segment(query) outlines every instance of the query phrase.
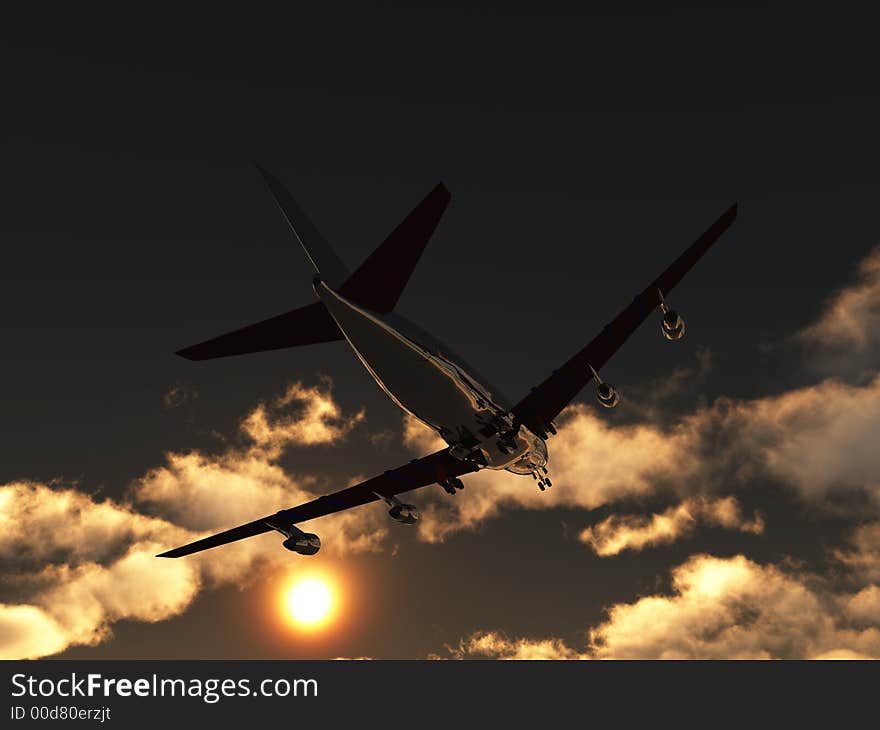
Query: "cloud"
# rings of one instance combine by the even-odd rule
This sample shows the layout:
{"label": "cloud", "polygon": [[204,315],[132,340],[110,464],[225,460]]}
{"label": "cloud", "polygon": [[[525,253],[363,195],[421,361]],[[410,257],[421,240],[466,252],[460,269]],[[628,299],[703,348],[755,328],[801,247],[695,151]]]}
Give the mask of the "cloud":
{"label": "cloud", "polygon": [[152,556],[166,543],[189,540],[194,534],[165,520],[142,515],[128,505],[109,500],[98,501],[78,490],[54,488],[36,483],[19,482],[0,486],[0,548],[5,556],[2,581],[13,586],[20,603],[3,605],[0,614],[0,658],[33,658],[58,652],[73,644],[94,644],[109,636],[109,623],[123,619],[158,621],[180,612],[190,603],[200,587],[201,579],[197,566],[181,561],[158,561]]}
{"label": "cloud", "polygon": [[63,628],[41,607],[30,605],[12,605],[0,604],[0,659],[33,659],[57,653],[66,648],[70,643]]}
{"label": "cloud", "polygon": [[804,330],[799,336],[805,341],[827,347],[844,348],[851,353],[863,353],[876,348],[880,341],[880,246],[873,249],[859,265],[857,282],[839,291],[830,299],[818,321]]}
{"label": "cloud", "polygon": [[165,520],[147,516],[126,505],[110,500],[99,501],[81,491],[72,488],[60,489],[32,482],[14,482],[0,486],[0,552],[21,572],[32,573],[47,565],[60,562],[76,565],[92,562],[106,562],[120,556],[124,546],[186,539],[191,533]]}
{"label": "cloud", "polygon": [[169,410],[176,408],[190,401],[198,399],[198,391],[189,385],[185,384],[177,383],[162,395],[162,399],[164,407]]}
{"label": "cloud", "polygon": [[467,488],[453,498],[430,504],[423,510],[419,528],[419,537],[429,542],[440,542],[453,532],[477,528],[482,522],[499,514],[504,508],[547,509],[558,507],[592,509],[619,500],[654,494],[662,480],[674,473],[689,482],[700,462],[687,454],[687,433],[666,433],[651,425],[612,426],[597,416],[593,409],[583,404],[573,404],[557,421],[560,433],[550,441],[553,488],[541,493],[530,478],[487,470],[463,477]]}
{"label": "cloud", "polygon": [[507,660],[552,660],[589,658],[567,647],[560,639],[527,639],[523,638],[511,639],[498,631],[479,632],[464,640],[456,648],[450,648],[450,652],[456,659],[486,657]]}
{"label": "cloud", "polygon": [[872,500],[875,507],[880,505],[880,452],[875,447],[880,430],[880,376],[876,376],[864,386],[854,386],[832,379],[776,396],[728,405],[723,411],[703,415],[709,426],[726,429],[728,438],[737,429],[743,429],[736,440],[740,449],[754,449],[759,465],[777,478],[790,485],[807,501],[816,502],[840,493],[860,494]]}
{"label": "cloud", "polygon": [[[156,559],[157,552],[315,497],[318,479],[309,475],[290,476],[274,461],[288,445],[336,444],[363,418],[363,412],[346,417],[332,400],[328,382],[312,389],[295,384],[268,406],[261,404],[243,419],[242,428],[250,443],[212,455],[197,451],[166,454],[166,462],[134,482],[126,500],[99,499],[77,488],[23,481],[0,485],[0,550],[5,556],[0,583],[13,599],[0,604],[0,658],[33,658],[57,653],[73,645],[94,645],[110,637],[112,624],[121,620],[160,622],[184,612],[203,588],[229,582],[242,583],[262,568],[290,563],[291,554],[279,549],[277,535],[262,536],[179,560]],[[321,524],[334,535],[324,548],[334,554],[379,550],[387,536],[387,519],[382,510],[361,509],[330,516]],[[266,540],[276,539],[268,551]]]}
{"label": "cloud", "polygon": [[876,625],[862,630],[849,626],[823,591],[810,585],[809,576],[788,573],[773,565],[762,566],[741,555],[730,558],[696,555],[672,571],[672,594],[647,596],[628,604],[616,604],[609,609],[607,621],[589,631],[591,654],[598,658],[638,659],[643,658],[808,658],[843,650],[874,657],[880,655],[880,630]]}
{"label": "cloud", "polygon": [[855,622],[865,625],[875,625],[880,624],[880,588],[876,585],[871,585],[862,589],[855,594],[844,599],[844,613]]}
{"label": "cloud", "polygon": [[683,536],[692,533],[699,522],[755,534],[763,533],[764,525],[762,517],[756,514],[752,519],[745,518],[735,497],[713,499],[702,497],[690,498],[660,513],[649,516],[612,515],[596,525],[583,529],[578,538],[590,546],[599,556],[613,556],[625,550],[641,550],[646,547],[671,543]]}
{"label": "cloud", "polygon": [[[487,656],[504,659],[533,658],[564,659],[722,659],[819,658],[880,658],[880,614],[873,610],[877,587],[868,587],[855,594],[838,595],[816,577],[770,565],[761,565],[741,555],[726,558],[697,554],[672,570],[672,590],[667,594],[646,595],[630,603],[618,603],[607,609],[607,619],[588,630],[584,649],[578,651],[557,638],[508,638],[494,631],[477,632],[450,651],[457,657]],[[848,611],[838,610],[841,603],[853,607]]]}
{"label": "cloud", "polygon": [[431,453],[446,446],[446,442],[432,429],[425,425],[410,414],[405,414],[403,420],[403,442],[406,447],[421,455]]}
{"label": "cloud", "polygon": [[827,651],[810,658],[814,660],[867,660],[876,659],[876,657],[850,650],[844,649]]}
{"label": "cloud", "polygon": [[[284,393],[269,403],[260,403],[244,420],[241,425],[242,430],[253,442],[255,448],[263,451],[268,458],[277,458],[285,448],[292,445],[307,446],[335,443],[345,438],[353,428],[364,420],[364,410],[350,416],[344,416],[332,396],[330,380],[325,379],[320,386],[307,387],[298,382],[289,386]],[[290,406],[294,406],[294,412],[290,413]]]}
{"label": "cloud", "polygon": [[[851,385],[832,378],[781,394],[746,400],[721,398],[664,426],[649,422],[632,425],[612,425],[589,406],[579,403],[569,406],[557,421],[560,433],[548,441],[553,488],[541,493],[530,479],[487,470],[462,478],[471,487],[453,497],[426,505],[418,530],[422,540],[439,543],[455,532],[474,529],[508,509],[576,508],[590,510],[607,505],[664,495],[681,500],[701,496],[731,496],[760,478],[779,483],[813,507],[880,514],[880,450],[875,446],[880,433],[880,375],[863,385]],[[417,436],[418,422],[407,425],[409,445],[432,436]],[[686,535],[689,531],[678,529],[674,536]],[[684,515],[680,515],[678,525],[685,525]]]}
{"label": "cloud", "polygon": [[310,494],[298,484],[278,465],[267,460],[261,453],[231,450],[215,456],[196,451],[184,454],[168,453],[164,465],[151,470],[134,484],[134,498],[138,503],[190,529],[200,531],[216,529],[242,521],[243,515],[263,516],[290,504],[287,499],[311,498]]}
{"label": "cloud", "polygon": [[836,550],[835,557],[863,580],[880,584],[880,522],[865,523],[857,527],[850,537],[848,547]]}

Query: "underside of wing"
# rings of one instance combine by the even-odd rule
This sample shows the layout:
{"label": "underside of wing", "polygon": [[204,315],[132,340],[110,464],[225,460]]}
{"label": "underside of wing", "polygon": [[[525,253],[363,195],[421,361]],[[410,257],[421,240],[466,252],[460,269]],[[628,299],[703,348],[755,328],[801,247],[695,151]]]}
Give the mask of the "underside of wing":
{"label": "underside of wing", "polygon": [[551,427],[552,421],[594,376],[592,369],[599,370],[617,351],[650,314],[658,309],[665,297],[730,226],[736,218],[737,206],[733,205],[726,211],[677,259],[653,281],[611,322],[590,342],[531,392],[512,409],[518,420],[536,433],[546,433]]}
{"label": "underside of wing", "polygon": [[445,481],[476,470],[473,464],[452,458],[447,450],[443,449],[428,456],[413,461],[353,486],[299,505],[160,554],[158,557],[176,558],[274,530],[285,532],[293,525],[386,498],[422,487]]}

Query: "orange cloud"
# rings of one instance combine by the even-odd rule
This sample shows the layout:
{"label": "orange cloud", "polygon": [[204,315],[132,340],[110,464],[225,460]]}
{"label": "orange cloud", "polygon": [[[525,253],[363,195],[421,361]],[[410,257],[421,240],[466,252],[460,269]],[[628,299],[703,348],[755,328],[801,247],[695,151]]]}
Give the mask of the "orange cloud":
{"label": "orange cloud", "polygon": [[70,643],[64,629],[42,607],[31,605],[12,605],[0,604],[0,659],[33,659],[57,653],[65,649]]}
{"label": "orange cloud", "polygon": [[880,247],[875,247],[859,265],[857,282],[841,290],[828,302],[820,319],[801,333],[801,339],[826,346],[844,347],[852,351],[861,352],[877,344],[880,339],[880,278]]}
{"label": "orange cloud", "polygon": [[880,584],[880,522],[862,524],[854,530],[850,538],[848,547],[835,550],[835,557],[848,567],[852,572],[859,576],[861,580]]}
{"label": "orange cloud", "polygon": [[[665,427],[649,423],[619,426],[609,424],[592,408],[579,402],[569,407],[558,420],[559,434],[548,441],[553,488],[541,493],[530,479],[486,470],[463,478],[469,488],[450,499],[434,500],[424,508],[418,535],[427,542],[440,542],[457,531],[473,529],[507,509],[594,508],[644,497],[666,494],[684,499],[738,491],[759,476],[782,483],[813,506],[841,505],[850,496],[866,497],[876,513],[880,511],[880,451],[874,447],[880,435],[880,375],[861,387],[833,379],[775,396],[739,401],[723,398]],[[675,518],[675,527],[664,517],[657,517],[655,530],[671,529],[671,537],[688,535],[686,509]],[[407,425],[407,443],[424,445],[420,440],[434,437],[414,421]],[[725,526],[723,510],[710,515],[703,509],[701,518]],[[420,427],[425,435],[414,435]],[[718,509],[730,503],[719,502]]]}
{"label": "orange cloud", "polygon": [[485,470],[463,478],[468,487],[453,498],[430,504],[423,510],[419,528],[419,537],[429,542],[439,542],[458,530],[474,529],[506,508],[547,509],[558,507],[592,509],[615,501],[652,494],[672,475],[691,484],[701,463],[688,449],[690,435],[682,431],[666,433],[651,425],[610,426],[585,404],[573,404],[558,420],[559,434],[550,441],[553,488],[541,493],[531,479],[502,472]]}
{"label": "orange cloud", "polygon": [[[253,442],[255,448],[264,452],[268,458],[277,458],[285,448],[291,445],[313,445],[339,442],[358,424],[364,420],[364,410],[360,411],[352,416],[344,417],[332,397],[330,380],[325,379],[322,387],[317,386],[307,387],[298,382],[291,384],[284,393],[269,403],[261,403],[242,421],[241,428]],[[294,412],[290,413],[292,405]]]}
{"label": "orange cloud", "polygon": [[[478,632],[450,651],[455,657],[487,656],[504,659],[535,658],[564,659],[756,659],[789,658],[880,658],[880,613],[875,611],[876,585],[852,594],[838,595],[819,579],[771,565],[760,565],[741,555],[726,558],[697,554],[672,570],[672,592],[645,596],[630,603],[618,603],[608,608],[606,620],[588,629],[585,649],[575,650],[558,639],[511,639],[492,631]],[[841,602],[849,607],[848,612],[837,609]]]}
{"label": "orange cloud", "polygon": [[498,632],[479,632],[464,640],[456,648],[450,648],[450,653],[456,658],[486,657],[505,660],[545,660],[582,659],[588,657],[571,649],[558,639],[531,639],[523,638],[511,639]]}
{"label": "orange cloud", "polygon": [[608,620],[589,631],[591,655],[597,658],[637,659],[646,658],[706,659],[713,658],[809,658],[843,650],[880,658],[880,629],[877,625],[863,629],[852,628],[835,609],[824,592],[812,586],[808,576],[792,574],[772,565],[762,566],[740,555],[729,559],[697,554],[672,571],[672,594],[647,596],[628,604],[613,605],[608,612]]}
{"label": "orange cloud", "polygon": [[[295,558],[275,544],[267,548],[267,542],[278,536],[266,535],[180,560],[157,560],[155,555],[162,550],[197,539],[204,535],[315,497],[315,477],[304,476],[294,479],[272,461],[289,445],[333,444],[364,418],[362,413],[346,417],[334,403],[327,385],[311,389],[295,384],[269,406],[261,404],[245,418],[241,426],[253,444],[214,455],[197,452],[167,454],[166,464],[147,473],[133,485],[127,501],[99,500],[79,490],[21,481],[0,486],[0,549],[7,557],[0,579],[14,586],[21,599],[15,604],[0,604],[0,658],[33,658],[57,653],[72,645],[100,643],[110,637],[112,624],[121,620],[156,622],[183,613],[203,587],[246,580],[258,567],[285,564]],[[387,536],[387,519],[382,511],[365,509],[329,516],[321,524],[334,535],[324,548],[337,554],[378,550]],[[288,416],[283,410],[292,406],[295,412]]]}
{"label": "orange cloud", "polygon": [[599,556],[613,556],[625,550],[641,550],[648,546],[668,544],[693,531],[699,522],[755,534],[763,533],[764,523],[760,515],[756,515],[751,519],[745,518],[735,497],[713,499],[694,496],[662,512],[648,517],[628,515],[622,516],[612,515],[596,525],[583,529],[578,538],[590,546]]}
{"label": "orange cloud", "polygon": [[121,619],[160,621],[185,609],[200,588],[201,575],[193,564],[163,565],[153,557],[157,549],[170,542],[190,539],[194,534],[168,521],[140,514],[131,506],[110,500],[98,501],[74,489],[55,489],[35,483],[14,483],[0,486],[0,548],[8,558],[4,563],[4,581],[15,585],[24,599],[17,605],[4,605],[0,610],[0,658],[32,658],[59,652],[72,644],[95,644],[108,636],[110,624]]}

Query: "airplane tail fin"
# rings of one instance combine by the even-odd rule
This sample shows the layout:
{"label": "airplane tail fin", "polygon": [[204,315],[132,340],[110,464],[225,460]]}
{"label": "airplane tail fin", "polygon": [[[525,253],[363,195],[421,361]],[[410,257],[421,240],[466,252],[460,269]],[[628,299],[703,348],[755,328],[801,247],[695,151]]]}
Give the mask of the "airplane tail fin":
{"label": "airplane tail fin", "polygon": [[384,314],[392,311],[397,303],[450,200],[450,193],[442,183],[438,183],[428,194],[369,256],[361,265],[344,283],[339,291],[343,296],[368,309]]}
{"label": "airplane tail fin", "polygon": [[[355,272],[351,274],[280,181],[261,167],[257,166],[278,206],[322,280],[350,300],[377,313],[385,314],[393,310],[450,200],[450,193],[440,182],[409,214],[367,258]],[[321,301],[308,305],[180,350],[175,353],[189,360],[202,360],[344,339],[343,334]]]}
{"label": "airplane tail fin", "polygon": [[277,178],[260,166],[256,165],[274,199],[296,238],[298,240],[315,269],[328,284],[335,287],[341,285],[349,276],[349,271],[292,196]]}

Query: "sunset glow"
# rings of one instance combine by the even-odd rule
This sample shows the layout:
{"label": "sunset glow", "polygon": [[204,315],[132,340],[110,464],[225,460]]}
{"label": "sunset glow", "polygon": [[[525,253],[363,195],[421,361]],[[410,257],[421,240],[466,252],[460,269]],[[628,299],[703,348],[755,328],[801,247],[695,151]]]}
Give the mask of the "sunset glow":
{"label": "sunset glow", "polygon": [[338,604],[338,591],[333,581],[322,575],[311,574],[306,576],[298,576],[283,589],[283,609],[286,619],[297,628],[307,630],[316,630],[328,624],[334,617]]}

